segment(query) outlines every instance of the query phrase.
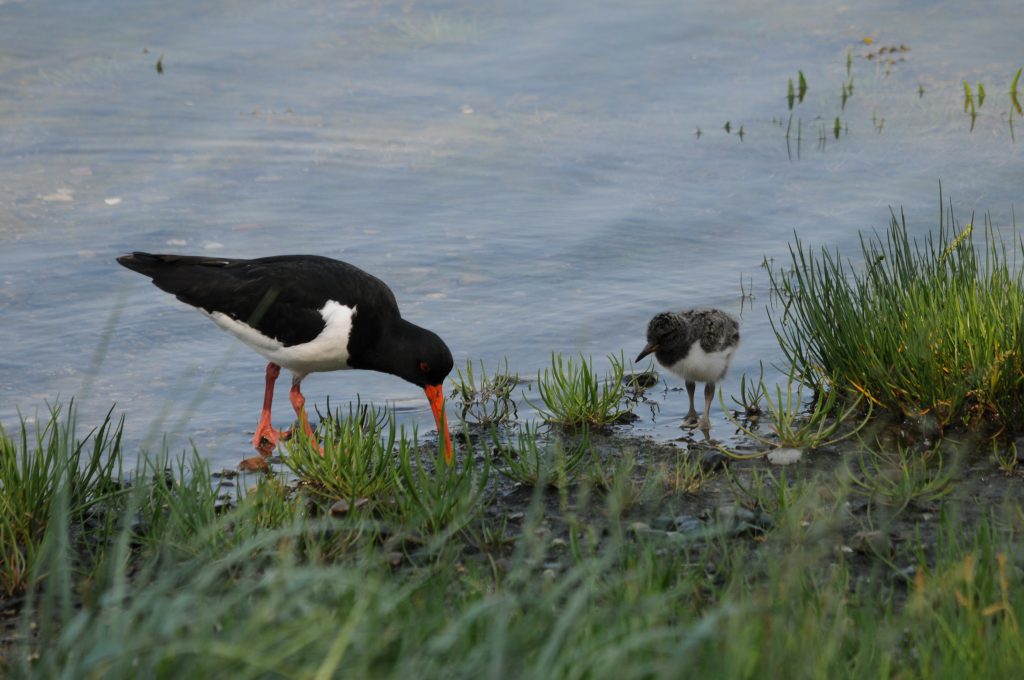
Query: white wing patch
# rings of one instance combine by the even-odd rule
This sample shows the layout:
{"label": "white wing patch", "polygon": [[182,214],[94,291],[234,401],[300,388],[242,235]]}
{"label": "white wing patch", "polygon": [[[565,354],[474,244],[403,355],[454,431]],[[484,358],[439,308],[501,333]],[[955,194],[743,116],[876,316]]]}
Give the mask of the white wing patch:
{"label": "white wing patch", "polygon": [[256,329],[221,312],[206,313],[216,324],[236,337],[267,359],[293,372],[300,381],[307,373],[339,370],[351,368],[347,362],[349,356],[348,343],[357,308],[343,305],[330,299],[319,311],[325,322],[325,327],[314,339],[306,343],[286,347],[277,339],[266,336]]}

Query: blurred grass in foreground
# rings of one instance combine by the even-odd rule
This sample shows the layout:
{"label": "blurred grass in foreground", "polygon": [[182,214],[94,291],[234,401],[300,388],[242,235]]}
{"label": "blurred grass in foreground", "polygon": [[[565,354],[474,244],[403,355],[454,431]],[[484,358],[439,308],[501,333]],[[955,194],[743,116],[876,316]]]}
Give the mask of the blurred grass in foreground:
{"label": "blurred grass in foreground", "polygon": [[[851,489],[846,468],[798,480],[755,473],[743,490],[772,521],[756,536],[738,535],[712,523],[696,536],[638,531],[617,493],[632,493],[621,479],[592,494],[585,477],[563,490],[536,484],[522,513],[496,502],[483,471],[441,465],[438,475],[422,465],[433,454],[399,432],[393,494],[335,518],[326,511],[321,486],[311,490],[270,477],[241,483],[236,506],[221,508],[206,465],[198,456],[144,456],[128,484],[122,484],[118,426],[111,421],[79,439],[72,412],[54,409],[37,436],[21,427],[4,437],[3,493],[6,504],[30,486],[41,503],[33,507],[34,533],[18,532],[17,548],[32,559],[10,562],[11,540],[4,534],[6,584],[15,571],[25,586],[17,633],[2,640],[0,670],[9,677],[470,677],[809,677],[1012,677],[1024,663],[1019,620],[1024,610],[1019,542],[1024,526],[1024,507],[1014,498],[967,523],[951,503],[942,507],[929,540],[921,532],[894,546],[879,542],[874,557],[848,552],[841,526]],[[10,472],[24,455],[47,462],[25,475]],[[673,498],[672,485],[652,485],[665,493],[642,511],[655,511]],[[101,450],[98,463],[77,453]],[[472,461],[476,452],[465,446],[462,460]],[[635,474],[634,464],[612,467]]]}

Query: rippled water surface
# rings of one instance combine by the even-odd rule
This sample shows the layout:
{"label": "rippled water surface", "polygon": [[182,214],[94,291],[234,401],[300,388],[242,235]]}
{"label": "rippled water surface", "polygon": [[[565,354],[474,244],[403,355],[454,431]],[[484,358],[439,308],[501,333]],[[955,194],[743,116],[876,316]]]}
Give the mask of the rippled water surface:
{"label": "rippled water surface", "polygon": [[[1007,231],[1024,186],[1024,165],[1007,88],[1023,61],[1020,3],[893,3],[617,2],[13,2],[0,0],[0,421],[10,428],[19,413],[31,417],[49,400],[77,398],[83,421],[94,423],[115,401],[133,445],[185,447],[191,439],[216,465],[231,465],[246,454],[262,393],[263,361],[192,310],[113,262],[125,250],[149,250],[250,257],[282,253],[318,253],[351,261],[390,282],[405,316],[442,334],[460,364],[470,358],[535,376],[553,352],[636,356],[650,315],[664,309],[715,305],[742,316],[743,343],[724,390],[735,395],[741,374],[781,359],[765,308],[769,302],[762,260],[785,257],[793,235],[856,256],[859,230],[885,227],[890,209],[906,211],[912,232],[921,235],[937,225],[939,183],[965,221],[985,210]],[[405,421],[433,427],[421,391],[390,376],[349,372],[313,375],[303,384],[310,402],[393,401]],[[631,428],[664,439],[677,438],[686,393],[658,389],[661,411]],[[973,122],[964,111],[964,80],[988,93]],[[804,101],[787,106],[787,83],[802,71],[809,86]],[[283,426],[291,413],[281,386],[276,421]],[[726,439],[732,430],[716,406],[715,435]],[[842,106],[842,87],[852,78],[853,96]],[[755,298],[741,305],[741,277]]]}

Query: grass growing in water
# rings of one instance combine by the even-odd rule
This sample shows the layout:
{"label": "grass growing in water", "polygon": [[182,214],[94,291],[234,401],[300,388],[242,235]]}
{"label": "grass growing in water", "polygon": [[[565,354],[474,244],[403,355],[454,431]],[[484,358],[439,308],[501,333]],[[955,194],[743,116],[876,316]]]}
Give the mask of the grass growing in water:
{"label": "grass growing in water", "polygon": [[479,364],[479,373],[475,373],[472,360],[467,360],[465,370],[456,367],[457,376],[454,380],[455,386],[450,396],[463,406],[461,416],[463,421],[482,426],[488,426],[505,422],[516,418],[518,414],[513,392],[516,386],[520,384],[519,376],[509,372],[506,359],[503,372],[488,374],[482,360]]}
{"label": "grass growing in water", "polygon": [[578,360],[571,358],[565,359],[560,353],[552,355],[551,367],[538,374],[537,386],[544,406],[532,404],[546,421],[568,426],[590,425],[599,427],[614,424],[633,411],[631,406],[623,405],[627,395],[627,386],[624,380],[624,359],[620,356],[610,355],[611,372],[602,380],[593,369],[592,360],[580,356]]}
{"label": "grass growing in water", "polygon": [[860,238],[865,266],[858,270],[828,249],[814,253],[799,240],[790,248],[791,266],[780,269],[768,267],[777,310],[771,320],[782,350],[802,381],[819,391],[837,390],[846,395],[860,394],[873,404],[909,416],[931,418],[939,428],[955,425],[973,428],[1018,426],[1024,413],[1024,356],[1021,332],[1024,292],[1017,252],[1012,257],[986,217],[982,244],[975,244],[973,223],[961,228],[950,209],[941,211],[938,233],[911,242],[904,219],[893,216],[886,233]]}
{"label": "grass growing in water", "polygon": [[805,413],[802,389],[790,372],[785,389],[780,385],[776,385],[774,399],[764,382],[762,373],[759,384],[752,392],[763,398],[773,437],[765,437],[755,427],[757,423],[746,424],[727,410],[720,391],[720,403],[728,419],[741,431],[749,437],[765,445],[790,448],[811,449],[833,445],[854,435],[866,425],[871,415],[871,404],[867,413],[852,429],[839,433],[842,426],[856,415],[863,397],[857,393],[846,406],[840,404],[837,390],[820,391]]}

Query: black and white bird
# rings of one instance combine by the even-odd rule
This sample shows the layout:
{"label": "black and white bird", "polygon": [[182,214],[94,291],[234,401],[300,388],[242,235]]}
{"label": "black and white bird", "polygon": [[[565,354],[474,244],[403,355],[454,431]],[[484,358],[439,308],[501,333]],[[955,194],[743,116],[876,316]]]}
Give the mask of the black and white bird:
{"label": "black and white bird", "polygon": [[[685,427],[699,427],[705,431],[710,429],[709,413],[715,390],[715,384],[724,378],[740,339],[738,322],[730,315],[718,309],[701,309],[659,313],[649,321],[646,335],[647,344],[636,359],[636,363],[653,352],[659,364],[684,379],[689,399],[689,410],[683,421]],[[697,381],[705,383],[705,406],[703,415],[700,419],[694,407],[694,393]]]}
{"label": "black and white bird", "polygon": [[[450,350],[439,336],[402,318],[394,294],[383,281],[348,263],[316,255],[284,255],[249,260],[137,252],[116,258],[121,265],[147,276],[159,288],[200,310],[222,329],[229,332],[268,360],[263,406],[252,445],[266,458],[280,439],[290,437],[290,431],[278,431],[270,424],[274,385],[282,367],[292,372],[290,399],[302,427],[313,440],[299,386],[309,373],[349,369],[364,369],[393,374],[424,389],[444,444],[445,460],[452,461],[451,442],[444,415],[443,382],[454,366]],[[259,459],[246,459],[250,466],[259,467]]]}

